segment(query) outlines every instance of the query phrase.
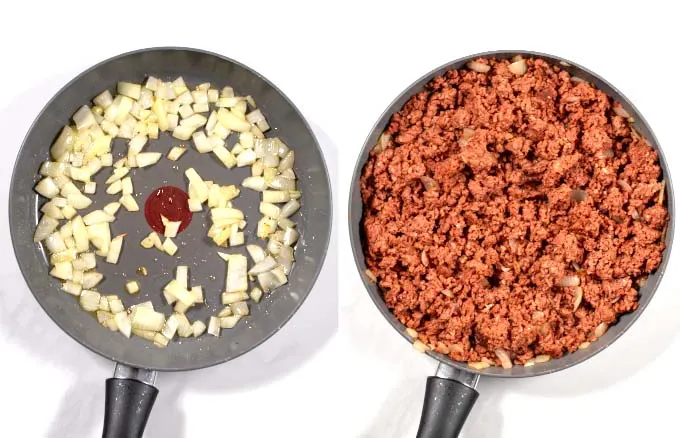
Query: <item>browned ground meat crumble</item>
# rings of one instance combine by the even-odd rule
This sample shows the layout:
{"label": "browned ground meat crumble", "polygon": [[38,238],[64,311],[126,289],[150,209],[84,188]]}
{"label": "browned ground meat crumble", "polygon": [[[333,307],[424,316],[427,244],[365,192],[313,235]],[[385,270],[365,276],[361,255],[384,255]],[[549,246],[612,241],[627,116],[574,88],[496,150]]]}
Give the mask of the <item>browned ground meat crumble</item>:
{"label": "browned ground meat crumble", "polygon": [[[509,61],[478,59],[492,68],[487,74],[465,69],[453,70],[429,82],[423,91],[413,96],[391,120],[384,145],[373,150],[362,172],[361,189],[364,208],[363,228],[366,262],[382,290],[386,304],[402,323],[418,332],[419,340],[457,361],[488,361],[501,365],[494,352],[503,349],[517,365],[539,355],[559,357],[596,338],[597,326],[614,324],[620,314],[636,310],[639,284],[661,263],[668,212],[658,200],[663,186],[657,153],[630,126],[628,121],[614,112],[612,99],[586,82],[573,80],[568,73],[539,59],[527,59],[528,71],[519,77],[508,70]],[[579,276],[579,287],[560,287],[556,284],[566,276]],[[582,301],[574,311],[576,294],[582,292]]]}

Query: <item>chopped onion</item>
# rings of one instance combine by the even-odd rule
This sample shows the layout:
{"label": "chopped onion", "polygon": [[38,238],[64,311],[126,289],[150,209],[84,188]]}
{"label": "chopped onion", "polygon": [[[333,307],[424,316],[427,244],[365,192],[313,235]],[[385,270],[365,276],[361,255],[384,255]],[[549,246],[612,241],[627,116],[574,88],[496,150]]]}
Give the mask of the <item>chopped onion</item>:
{"label": "chopped onion", "polygon": [[281,209],[279,216],[279,217],[286,218],[290,217],[292,215],[299,210],[300,206],[299,202],[294,199],[292,199],[286,203]]}
{"label": "chopped onion", "polygon": [[36,184],[35,189],[40,195],[46,198],[53,198],[58,195],[60,191],[54,180],[49,176],[42,179]]}
{"label": "chopped onion", "polygon": [[485,73],[489,72],[491,68],[489,65],[476,61],[471,61],[467,63],[467,67],[471,70],[480,73]]}
{"label": "chopped onion", "polygon": [[110,244],[108,253],[106,258],[106,262],[114,264],[117,264],[119,259],[125,233],[117,236],[112,239]]}
{"label": "chopped onion", "polygon": [[520,76],[525,74],[527,70],[527,64],[525,60],[523,59],[519,59],[508,66],[509,71],[514,74]]}
{"label": "chopped onion", "polygon": [[167,237],[164,241],[162,245],[163,251],[172,256],[177,252],[178,248],[175,243],[174,243],[170,237]]}
{"label": "chopped onion", "polygon": [[126,291],[130,294],[135,294],[139,292],[140,290],[139,282],[135,280],[128,280],[125,285]]}
{"label": "chopped onion", "polygon": [[264,177],[251,176],[244,179],[241,185],[247,188],[258,191],[264,191],[266,186]]}
{"label": "chopped onion", "polygon": [[38,242],[43,240],[53,233],[59,225],[59,221],[53,218],[43,214],[36,228],[34,236],[34,242]]}
{"label": "chopped onion", "polygon": [[242,301],[246,301],[249,297],[245,291],[239,291],[237,292],[224,292],[221,297],[223,305],[227,305]]}
{"label": "chopped onion", "polygon": [[191,326],[193,334],[194,337],[198,337],[202,335],[206,330],[206,326],[202,321],[198,320],[196,320]]}
{"label": "chopped onion", "polygon": [[573,311],[576,312],[576,311],[580,305],[583,297],[583,292],[581,287],[576,287],[575,290],[575,296],[573,308]]}
{"label": "chopped onion", "polygon": [[131,315],[132,319],[131,323],[133,328],[137,329],[153,331],[158,331],[162,330],[165,323],[165,317],[163,313],[160,313],[146,307],[135,307],[135,308]]}
{"label": "chopped onion", "polygon": [[[236,326],[236,325],[242,317],[241,315],[231,315],[233,316],[228,316],[220,318],[220,324],[221,328],[228,329],[230,329]],[[211,321],[212,323],[212,319],[211,317]]]}
{"label": "chopped onion", "polygon": [[566,276],[561,279],[558,283],[559,288],[560,287],[572,287],[579,286],[580,284],[580,278],[577,276]]}
{"label": "chopped onion", "polygon": [[659,204],[663,204],[665,192],[665,189],[666,183],[664,179],[661,183],[661,187],[657,198],[657,203]]}
{"label": "chopped onion", "polygon": [[73,236],[75,243],[75,247],[77,252],[86,252],[89,248],[89,238],[88,231],[82,217],[77,216],[72,220]]}
{"label": "chopped onion", "polygon": [[146,152],[144,153],[140,153],[136,155],[136,159],[137,167],[143,168],[154,164],[158,162],[162,156],[162,153],[158,152]]}
{"label": "chopped onion", "polygon": [[50,272],[50,275],[56,278],[63,280],[71,280],[73,277],[73,270],[71,262],[59,262],[54,265]]}
{"label": "chopped onion", "polygon": [[88,214],[83,217],[83,222],[84,220],[85,225],[91,225],[104,222],[113,222],[115,219],[115,217],[102,210],[94,210]]}
{"label": "chopped onion", "polygon": [[119,201],[126,209],[127,210],[132,212],[137,211],[139,211],[139,207],[136,201],[132,195],[127,194],[122,196]]}
{"label": "chopped onion", "polygon": [[238,254],[233,254],[229,257],[226,281],[226,292],[231,292],[246,291],[248,283],[247,278],[247,260],[245,256]]}
{"label": "chopped onion", "polygon": [[297,241],[299,237],[299,233],[293,228],[286,228],[284,231],[284,236],[282,242],[285,246],[290,246],[294,245]]}
{"label": "chopped onion", "polygon": [[242,316],[248,316],[249,314],[249,308],[247,303],[245,302],[238,302],[230,305],[233,315]]}
{"label": "chopped onion", "polygon": [[88,106],[83,106],[77,110],[73,117],[76,127],[78,131],[82,131],[87,129],[97,124],[94,114]]}
{"label": "chopped onion", "polygon": [[275,268],[277,264],[273,257],[267,255],[263,260],[255,264],[248,272],[249,275],[257,275],[266,272],[270,271]]}
{"label": "chopped onion", "polygon": [[82,280],[82,287],[86,289],[94,288],[98,284],[103,280],[103,274],[96,272],[84,272]]}
{"label": "chopped onion", "polygon": [[241,132],[246,132],[250,131],[251,125],[250,123],[246,121],[241,119],[233,110],[228,110],[225,108],[220,108],[217,113],[218,123],[222,125],[226,128],[232,131]]}
{"label": "chopped onion", "polygon": [[45,244],[50,253],[54,254],[62,252],[67,250],[64,240],[59,232],[56,231],[51,234],[45,239]]}
{"label": "chopped onion", "polygon": [[261,289],[257,287],[255,287],[251,290],[250,294],[250,298],[256,303],[259,303],[263,295],[263,293]]}
{"label": "chopped onion", "polygon": [[174,146],[170,151],[167,156],[168,159],[172,161],[176,161],[186,152],[186,148],[181,146]]}
{"label": "chopped onion", "polygon": [[167,223],[165,223],[164,234],[165,237],[176,237],[177,234],[180,226],[183,223],[180,221],[167,221]]}
{"label": "chopped onion", "polygon": [[261,247],[257,245],[252,244],[246,246],[246,249],[249,254],[253,260],[256,264],[264,260],[266,256],[265,252]]}
{"label": "chopped onion", "polygon": [[83,309],[89,312],[93,312],[98,310],[101,297],[100,292],[85,289],[81,291],[79,303]]}
{"label": "chopped onion", "polygon": [[290,194],[289,192],[269,190],[264,190],[262,193],[262,201],[265,203],[279,203],[288,202],[290,199]]}
{"label": "chopped onion", "polygon": [[286,178],[280,175],[278,175],[269,182],[268,187],[270,187],[279,190],[286,190],[290,191],[295,190],[296,186],[296,182],[292,179]]}
{"label": "chopped onion", "polygon": [[212,145],[213,147],[212,151],[217,157],[224,165],[224,166],[228,168],[232,168],[237,165],[237,158],[222,145]]}
{"label": "chopped onion", "polygon": [[221,323],[220,318],[214,317],[216,316],[211,316],[209,322],[207,332],[212,335],[216,337],[220,336],[221,327]]}
{"label": "chopped onion", "polygon": [[604,335],[608,328],[608,326],[606,323],[602,322],[597,326],[593,332],[593,338],[597,339]]}
{"label": "chopped onion", "polygon": [[632,191],[632,187],[624,180],[618,180],[617,183],[622,190],[626,192],[628,192]]}
{"label": "chopped onion", "polygon": [[161,333],[157,333],[154,337],[153,340],[154,344],[160,348],[166,348],[170,340]]}

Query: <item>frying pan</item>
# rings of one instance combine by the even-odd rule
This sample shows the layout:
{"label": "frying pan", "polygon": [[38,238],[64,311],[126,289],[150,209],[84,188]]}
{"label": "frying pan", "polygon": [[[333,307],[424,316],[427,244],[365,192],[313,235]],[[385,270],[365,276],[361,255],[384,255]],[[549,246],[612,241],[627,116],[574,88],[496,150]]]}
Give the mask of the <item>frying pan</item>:
{"label": "frying pan", "polygon": [[528,368],[516,366],[510,369],[491,367],[484,370],[476,370],[464,363],[455,361],[444,355],[431,351],[426,352],[440,363],[434,376],[429,377],[427,381],[424,404],[417,438],[446,438],[458,436],[478,396],[476,388],[480,376],[512,378],[537,376],[563,370],[580,363],[595,355],[613,343],[634,323],[649,303],[660,282],[666,268],[673,238],[674,199],[668,166],[660,147],[649,126],[641,115],[627,98],[615,88],[596,74],[574,63],[555,56],[529,51],[496,51],[467,56],[442,66],[423,76],[401,93],[388,107],[374,126],[364,145],[354,171],[349,202],[349,222],[351,243],[355,261],[369,295],[387,321],[411,344],[412,340],[406,333],[406,328],[388,309],[377,286],[364,275],[366,268],[362,242],[364,236],[361,229],[362,213],[362,203],[360,191],[360,176],[370,152],[389,123],[392,114],[400,110],[410,97],[423,90],[426,83],[449,70],[463,68],[468,61],[481,57],[508,59],[518,54],[540,58],[590,82],[620,103],[635,119],[634,127],[648,139],[654,149],[658,152],[660,165],[666,182],[666,200],[670,218],[665,242],[666,246],[660,267],[649,276],[645,285],[639,290],[639,307],[636,311],[623,315],[601,338],[586,349]]}
{"label": "frying pan", "polygon": [[[320,271],[328,246],[331,227],[331,189],[322,152],[308,124],[293,103],[267,79],[240,63],[213,53],[188,48],[153,48],[123,54],[102,62],[81,74],[65,86],[44,108],[28,132],[16,161],[11,184],[9,202],[10,228],[15,254],[26,283],[43,309],[61,329],[87,348],[117,363],[113,378],[107,380],[103,437],[141,437],[158,391],[154,386],[156,371],[180,371],[204,368],[225,362],[252,350],[279,330],[295,313],[309,293]],[[32,189],[38,178],[37,171],[41,162],[49,158],[49,147],[75,111],[105,89],[114,91],[117,81],[141,82],[149,74],[168,80],[182,76],[190,87],[209,81],[215,87],[232,86],[237,93],[252,96],[273,127],[268,136],[278,136],[296,152],[295,170],[302,195],[300,211],[294,216],[300,235],[296,251],[296,261],[287,285],[265,296],[260,303],[251,305],[251,315],[245,318],[232,330],[223,330],[220,339],[209,335],[194,339],[179,339],[160,349],[140,338],[128,339],[103,327],[71,297],[60,291],[60,283],[50,276],[45,249],[32,239],[42,201]],[[203,285],[207,306],[197,306],[188,312],[189,320],[205,320],[221,308],[220,293],[224,289],[225,264],[217,255],[218,248],[207,238],[206,211],[195,214],[189,226],[175,239],[180,249],[174,258],[154,249],[144,250],[138,243],[151,231],[142,211],[131,213],[121,208],[112,226],[112,235],[128,232],[119,263],[114,266],[99,259],[97,268],[106,278],[97,288],[106,294],[118,293],[127,307],[150,299],[156,308],[168,315],[173,311],[162,299],[160,291],[174,275],[175,265],[189,265],[190,285]],[[191,147],[177,163],[162,158],[156,165],[131,171],[137,201],[142,209],[147,196],[156,188],[169,185],[185,189],[184,170],[193,166],[205,180],[238,185],[250,172],[249,167],[227,170],[210,154],[199,154]],[[258,193],[245,189],[233,203],[247,215],[246,243],[258,243],[255,237],[259,200]],[[99,208],[115,199],[105,193],[104,181],[112,171],[105,169],[97,175],[98,190],[91,208]],[[166,133],[147,145],[148,150],[166,152],[180,142]],[[124,282],[132,277],[141,283],[141,292],[133,297],[124,292]],[[124,140],[116,139],[113,146],[114,161],[126,148]],[[246,253],[243,246],[225,250],[230,253]],[[138,276],[137,268],[144,266],[149,275]]]}

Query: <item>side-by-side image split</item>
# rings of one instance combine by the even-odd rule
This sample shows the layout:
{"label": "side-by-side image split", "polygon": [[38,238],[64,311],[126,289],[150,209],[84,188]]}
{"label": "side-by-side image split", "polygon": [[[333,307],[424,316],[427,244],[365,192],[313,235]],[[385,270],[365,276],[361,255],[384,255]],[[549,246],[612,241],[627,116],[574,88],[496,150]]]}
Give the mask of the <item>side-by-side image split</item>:
{"label": "side-by-side image split", "polygon": [[[35,438],[192,438],[212,435],[297,438],[512,438],[549,434],[552,438],[676,436],[671,398],[680,386],[680,376],[654,379],[680,358],[680,295],[674,289],[680,278],[671,254],[676,219],[673,174],[680,167],[674,106],[680,96],[665,77],[680,64],[667,56],[667,42],[678,39],[670,11],[625,10],[617,20],[619,30],[638,26],[639,41],[621,42],[623,35],[600,25],[611,12],[603,3],[563,10],[548,4],[509,5],[440,4],[403,6],[378,2],[343,9],[265,1],[259,5],[206,3],[201,20],[173,9],[143,12],[154,31],[145,35],[123,26],[116,35],[56,25],[96,21],[81,9],[41,14],[30,26],[52,36],[17,47],[8,41],[29,23],[23,17],[0,30],[8,63],[0,74],[6,87],[0,95],[0,125],[4,138],[2,247],[5,255],[0,273],[0,365],[6,396],[0,403],[4,436]],[[554,32],[557,16],[584,29],[571,37]],[[17,4],[21,18],[39,5]],[[523,16],[524,28],[509,19]],[[449,25],[434,26],[435,15]]]}

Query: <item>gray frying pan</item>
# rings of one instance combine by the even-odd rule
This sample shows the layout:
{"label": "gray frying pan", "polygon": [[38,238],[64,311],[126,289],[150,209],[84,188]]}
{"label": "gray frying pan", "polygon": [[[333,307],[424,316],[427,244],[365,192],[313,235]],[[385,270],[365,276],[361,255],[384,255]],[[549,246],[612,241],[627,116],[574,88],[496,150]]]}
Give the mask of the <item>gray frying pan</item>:
{"label": "gray frying pan", "polygon": [[374,126],[364,145],[355,168],[349,199],[349,222],[351,243],[356,264],[369,295],[384,317],[408,342],[413,342],[406,332],[406,328],[388,309],[376,284],[369,280],[364,273],[366,269],[362,241],[364,237],[361,229],[362,213],[362,202],[360,192],[360,176],[370,152],[387,126],[392,114],[399,111],[411,96],[423,90],[427,82],[449,70],[463,68],[468,61],[481,57],[491,57],[508,59],[518,54],[541,58],[549,63],[558,64],[572,74],[587,80],[616,100],[635,118],[634,128],[648,139],[659,155],[660,164],[666,183],[666,200],[670,218],[666,238],[666,247],[661,265],[647,280],[646,284],[639,290],[639,308],[634,312],[621,316],[617,324],[613,326],[596,342],[586,349],[528,368],[516,366],[510,369],[491,367],[480,371],[433,351],[426,353],[440,362],[435,376],[428,378],[418,438],[448,438],[458,436],[468,415],[479,395],[475,389],[480,376],[497,377],[531,377],[560,371],[582,362],[595,355],[613,343],[633,324],[649,303],[660,282],[666,268],[673,239],[674,205],[673,191],[668,166],[660,147],[649,126],[630,101],[615,88],[596,74],[578,65],[555,56],[527,51],[497,51],[468,56],[442,66],[420,78],[397,97],[388,107]]}
{"label": "gray frying pan", "polygon": [[[207,367],[228,361],[253,349],[277,332],[295,313],[309,293],[320,271],[327,250],[331,228],[331,190],[322,152],[308,124],[293,103],[269,81],[244,65],[213,53],[183,48],[154,48],[127,53],[105,61],[89,69],[70,82],[47,104],[28,132],[15,164],[9,200],[10,227],[15,254],[25,280],[38,302],[58,326],[85,347],[117,363],[114,378],[107,380],[104,437],[141,437],[158,390],[154,386],[156,371],[182,371]],[[301,209],[292,219],[297,222],[300,235],[295,255],[296,261],[287,285],[265,296],[260,303],[251,305],[251,314],[233,329],[223,330],[221,338],[206,335],[198,338],[175,340],[162,350],[139,338],[128,339],[99,325],[95,318],[81,309],[77,301],[61,291],[59,282],[48,275],[49,268],[44,247],[32,241],[42,199],[32,190],[40,163],[49,158],[49,148],[62,127],[76,110],[106,88],[114,92],[117,81],[141,82],[148,74],[168,80],[181,75],[190,87],[209,81],[215,87],[232,86],[237,93],[252,96],[272,126],[271,136],[278,136],[296,152],[295,170],[302,193]],[[194,167],[205,180],[238,185],[250,172],[249,168],[226,169],[210,154],[198,154],[192,146],[177,163],[162,158],[156,165],[132,171],[136,199],[142,211],[134,213],[120,210],[112,227],[112,235],[128,232],[119,263],[115,266],[98,259],[98,269],[106,278],[97,288],[104,293],[120,295],[126,307],[150,299],[156,308],[169,315],[172,310],[162,299],[160,291],[174,275],[176,265],[189,265],[191,285],[203,285],[207,303],[205,307],[197,306],[188,311],[189,320],[205,320],[221,308],[220,293],[224,288],[225,264],[217,255],[218,248],[206,237],[207,211],[194,214],[191,224],[175,239],[180,249],[174,258],[153,249],[143,249],[138,242],[151,231],[143,215],[144,201],[155,188],[170,185],[185,189],[184,169]],[[259,193],[244,188],[234,204],[247,215],[246,243],[258,243],[255,233],[258,218]],[[107,168],[97,175],[98,190],[91,208],[99,208],[115,199],[104,192],[104,181],[111,171]],[[165,133],[145,147],[150,151],[166,151],[181,142]],[[142,291],[133,297],[125,292],[124,282],[131,278],[140,281]],[[125,142],[117,138],[113,147],[114,158],[126,149]],[[230,253],[245,253],[244,246],[225,250]],[[137,275],[138,267],[147,268],[148,276]]]}

